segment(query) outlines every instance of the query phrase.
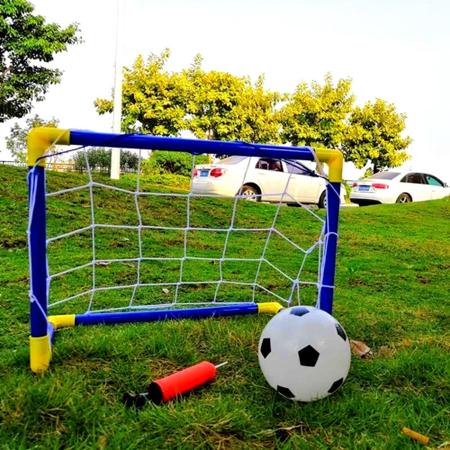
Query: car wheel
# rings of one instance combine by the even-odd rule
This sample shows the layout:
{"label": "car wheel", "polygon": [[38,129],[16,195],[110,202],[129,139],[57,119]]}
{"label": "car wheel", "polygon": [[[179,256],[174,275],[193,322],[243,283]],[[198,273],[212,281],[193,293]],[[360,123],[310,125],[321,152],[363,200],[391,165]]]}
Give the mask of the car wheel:
{"label": "car wheel", "polygon": [[326,208],[327,206],[327,200],[326,191],[323,191],[319,199],[318,206],[320,208]]}
{"label": "car wheel", "polygon": [[243,196],[246,200],[253,201],[261,201],[261,197],[259,195],[260,193],[257,188],[251,185],[243,185],[239,192],[239,195]]}
{"label": "car wheel", "polygon": [[406,193],[401,193],[403,194],[400,194],[396,201],[396,203],[407,203],[412,202],[412,199],[410,195]]}

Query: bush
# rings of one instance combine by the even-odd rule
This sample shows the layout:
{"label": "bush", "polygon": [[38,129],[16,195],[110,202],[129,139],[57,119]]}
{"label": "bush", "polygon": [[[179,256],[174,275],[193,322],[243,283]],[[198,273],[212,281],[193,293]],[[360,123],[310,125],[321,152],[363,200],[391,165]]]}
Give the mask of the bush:
{"label": "bush", "polygon": [[[111,163],[111,150],[100,148],[92,148],[87,151],[87,157],[89,165],[91,169],[105,172],[109,172]],[[132,152],[122,149],[120,155],[120,169],[123,171],[136,171],[138,167],[138,162],[139,158],[138,155]],[[86,158],[84,152],[80,151],[74,155],[74,161],[75,169],[82,172],[86,169]]]}
{"label": "bush", "polygon": [[122,171],[137,171],[138,167],[139,160],[139,156],[137,154],[130,151],[124,150],[122,148],[120,155],[120,167]]}
{"label": "bush", "polygon": [[[143,174],[158,174],[169,173],[182,175],[190,177],[192,168],[192,156],[188,153],[183,152],[161,151],[153,151],[149,159],[145,160],[143,163]],[[208,163],[208,155],[201,155],[196,157],[195,164],[203,164]]]}
{"label": "bush", "polygon": [[111,158],[110,154],[110,150],[93,148],[86,150],[87,159],[83,150],[75,154],[73,159],[74,161],[75,169],[81,172],[87,169],[86,162],[86,158],[91,169],[92,170],[100,170],[105,172],[109,170]]}

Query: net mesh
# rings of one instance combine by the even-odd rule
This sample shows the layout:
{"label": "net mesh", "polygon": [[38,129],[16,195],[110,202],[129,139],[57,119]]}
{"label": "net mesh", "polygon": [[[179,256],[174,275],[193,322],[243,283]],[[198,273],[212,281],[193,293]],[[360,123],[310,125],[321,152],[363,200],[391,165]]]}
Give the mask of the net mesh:
{"label": "net mesh", "polygon": [[[264,202],[251,201],[237,189],[233,198],[197,192],[195,179],[157,175],[142,175],[148,151],[135,150],[139,157],[137,173],[123,175],[119,182],[112,182],[105,174],[97,173],[89,163],[87,147],[70,150],[84,153],[86,170],[81,174],[68,175],[47,170],[47,209],[48,307],[51,314],[139,310],[173,307],[252,303],[264,301],[277,301],[286,306],[296,303],[315,304],[320,290],[324,251],[328,237],[325,211],[300,203],[290,187],[297,182],[293,173],[280,174],[282,181],[263,196],[256,194],[253,199]],[[245,158],[246,165],[238,185],[244,185],[258,158]],[[30,218],[34,207],[32,185],[30,191]],[[192,155],[192,169],[196,168],[196,157]],[[294,166],[300,163],[289,161]]]}

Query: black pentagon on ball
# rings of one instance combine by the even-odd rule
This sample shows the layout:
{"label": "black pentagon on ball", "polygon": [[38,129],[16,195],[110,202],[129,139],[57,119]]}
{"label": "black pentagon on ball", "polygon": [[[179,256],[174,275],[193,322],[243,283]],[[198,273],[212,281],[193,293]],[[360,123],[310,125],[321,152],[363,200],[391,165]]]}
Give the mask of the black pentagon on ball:
{"label": "black pentagon on ball", "polygon": [[290,314],[295,315],[300,317],[310,312],[310,310],[305,307],[299,306],[300,307],[295,307],[290,310]]}
{"label": "black pentagon on ball", "polygon": [[314,349],[311,345],[309,345],[298,351],[298,353],[299,359],[302,366],[314,367],[315,366],[320,355],[318,351]]}
{"label": "black pentagon on ball", "polygon": [[328,391],[330,394],[336,391],[343,383],[344,379],[343,378],[339,378],[341,379],[336,380],[332,385]]}
{"label": "black pentagon on ball", "polygon": [[295,396],[288,388],[281,386],[277,385],[277,392],[284,396],[285,397],[290,399],[295,397]]}
{"label": "black pentagon on ball", "polygon": [[262,341],[260,351],[263,357],[266,358],[269,354],[271,351],[271,345],[270,338],[264,338]]}
{"label": "black pentagon on ball", "polygon": [[344,330],[341,326],[340,324],[336,323],[336,327],[337,333],[345,342],[347,339],[347,338],[346,334]]}

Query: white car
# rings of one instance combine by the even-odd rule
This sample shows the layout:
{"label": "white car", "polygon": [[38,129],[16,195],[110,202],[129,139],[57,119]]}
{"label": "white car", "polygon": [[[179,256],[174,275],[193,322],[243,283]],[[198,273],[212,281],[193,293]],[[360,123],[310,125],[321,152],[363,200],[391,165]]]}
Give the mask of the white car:
{"label": "white car", "polygon": [[350,196],[351,202],[363,205],[382,203],[405,203],[415,201],[422,201],[442,198],[450,195],[450,188],[438,178],[429,174],[417,172],[393,171],[379,172],[366,179],[357,181],[352,184],[352,190]]}
{"label": "white car", "polygon": [[[233,197],[238,194],[257,201],[279,202],[282,197],[282,202],[293,203],[317,204],[320,208],[326,205],[326,181],[318,176],[313,176],[299,164],[294,162],[268,158],[237,156],[232,156],[212,164],[194,166],[192,190],[195,193]],[[286,195],[282,195],[286,188]],[[289,179],[289,184],[285,187]]]}

